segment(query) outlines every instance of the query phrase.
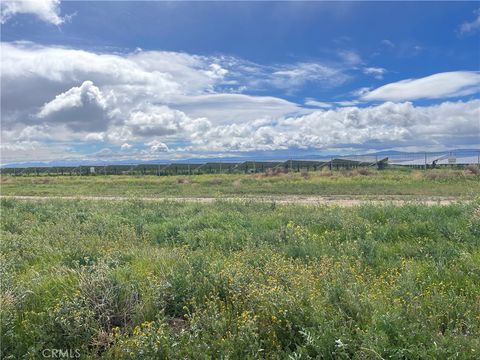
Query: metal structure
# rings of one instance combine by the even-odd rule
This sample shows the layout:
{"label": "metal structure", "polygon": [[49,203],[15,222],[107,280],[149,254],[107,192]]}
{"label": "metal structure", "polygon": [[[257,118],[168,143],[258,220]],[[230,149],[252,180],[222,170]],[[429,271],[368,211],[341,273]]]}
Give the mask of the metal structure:
{"label": "metal structure", "polygon": [[291,159],[284,161],[256,161],[250,160],[242,162],[219,162],[191,163],[185,162],[162,164],[151,164],[93,165],[41,167],[4,167],[0,169],[1,175],[26,176],[44,175],[53,176],[89,176],[112,175],[155,175],[159,176],[227,173],[262,173],[267,171],[300,172],[318,171],[324,169],[335,170],[350,169],[362,167],[373,167],[381,170],[387,167],[409,167],[427,169],[442,167],[455,167],[460,168],[470,164],[480,165],[480,150],[464,150],[460,153],[448,152],[431,153],[391,154],[387,156],[379,155],[359,155],[327,158],[319,160]]}

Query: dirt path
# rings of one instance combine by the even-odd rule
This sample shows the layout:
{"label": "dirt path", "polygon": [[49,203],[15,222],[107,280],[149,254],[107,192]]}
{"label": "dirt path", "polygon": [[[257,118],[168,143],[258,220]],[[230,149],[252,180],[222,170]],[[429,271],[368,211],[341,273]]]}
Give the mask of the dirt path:
{"label": "dirt path", "polygon": [[297,196],[287,195],[285,196],[269,196],[247,197],[142,197],[102,196],[0,196],[0,198],[30,201],[65,200],[109,201],[138,201],[159,202],[166,201],[183,202],[206,203],[213,203],[217,201],[228,201],[232,202],[245,201],[285,204],[320,205],[328,205],[346,207],[351,207],[365,204],[386,205],[394,205],[399,206],[407,204],[440,205],[447,205],[461,200],[462,199],[447,197],[413,197],[387,196],[371,198],[365,197],[339,196]]}

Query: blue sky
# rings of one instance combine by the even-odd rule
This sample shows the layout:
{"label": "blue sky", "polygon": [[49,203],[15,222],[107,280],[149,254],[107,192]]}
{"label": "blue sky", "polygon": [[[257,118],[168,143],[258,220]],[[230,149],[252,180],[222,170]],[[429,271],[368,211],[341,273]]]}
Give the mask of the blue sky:
{"label": "blue sky", "polygon": [[158,2],[39,0],[35,3],[6,0],[2,5],[2,162],[71,159],[169,159],[208,156],[254,156],[264,153],[324,154],[389,150],[437,150],[480,147],[480,10],[477,2]]}

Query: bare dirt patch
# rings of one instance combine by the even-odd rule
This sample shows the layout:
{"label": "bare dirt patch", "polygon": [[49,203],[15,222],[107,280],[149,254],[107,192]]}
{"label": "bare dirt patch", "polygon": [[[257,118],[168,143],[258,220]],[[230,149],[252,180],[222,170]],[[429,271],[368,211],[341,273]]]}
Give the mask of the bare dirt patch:
{"label": "bare dirt patch", "polygon": [[410,204],[435,205],[446,205],[461,201],[461,199],[452,197],[416,197],[394,196],[368,197],[332,196],[290,196],[237,197],[140,197],[98,196],[0,196],[0,198],[30,201],[67,200],[106,201],[138,201],[159,202],[163,201],[207,203],[213,203],[218,201],[237,202],[253,202],[266,203],[289,204],[312,205],[325,205],[345,207],[359,206],[368,204],[377,205],[391,205],[400,206]]}

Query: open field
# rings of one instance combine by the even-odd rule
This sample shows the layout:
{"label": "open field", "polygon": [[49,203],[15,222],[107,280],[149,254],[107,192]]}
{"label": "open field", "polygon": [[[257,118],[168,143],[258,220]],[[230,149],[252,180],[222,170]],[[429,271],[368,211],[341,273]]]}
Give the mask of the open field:
{"label": "open field", "polygon": [[404,197],[458,197],[471,198],[480,193],[480,176],[464,170],[451,170],[447,169],[423,171],[404,169],[393,169],[383,171],[367,170],[363,176],[358,170],[346,171],[298,173],[281,174],[280,176],[264,176],[266,174],[169,176],[165,177],[151,176],[54,176],[46,177],[29,176],[23,177],[1,176],[1,195],[48,196],[102,196],[125,197],[232,197],[236,196],[251,197],[278,195],[336,196],[341,195],[379,197],[383,195],[396,195]]}
{"label": "open field", "polygon": [[366,206],[349,208],[245,202],[192,203],[125,201],[115,203],[100,201],[51,201],[32,202],[3,199],[1,203],[2,359],[39,358],[43,349],[75,349],[86,359],[219,358],[244,359],[252,358],[420,359],[477,359],[480,351],[480,200],[441,206]]}
{"label": "open field", "polygon": [[480,1],[322,1],[0,0],[0,353],[2,360],[480,360]]}
{"label": "open field", "polygon": [[214,358],[247,359],[306,359],[311,358],[360,359],[477,358],[480,350],[480,177],[470,172],[446,169],[426,171],[396,170],[364,170],[279,174],[168,176],[1,177],[1,329],[2,359],[41,358],[44,349],[68,349],[86,359],[181,359]]}

